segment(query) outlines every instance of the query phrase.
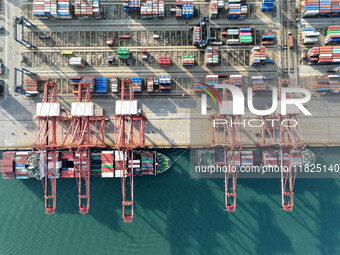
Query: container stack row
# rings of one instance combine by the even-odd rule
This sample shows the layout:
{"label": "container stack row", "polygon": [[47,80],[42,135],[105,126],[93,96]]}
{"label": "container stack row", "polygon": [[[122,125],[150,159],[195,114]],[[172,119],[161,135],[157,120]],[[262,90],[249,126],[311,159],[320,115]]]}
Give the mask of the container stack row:
{"label": "container stack row", "polygon": [[102,151],[101,154],[101,177],[106,178],[113,178],[115,173],[114,162],[114,151]]}
{"label": "container stack row", "polygon": [[251,44],[253,41],[252,32],[252,28],[242,28],[238,29],[227,29],[227,31],[226,32],[222,32],[222,35],[234,37],[239,37],[236,39],[228,39],[227,42],[228,45]]}
{"label": "container stack row", "polygon": [[171,76],[160,76],[159,79],[159,92],[162,93],[170,93],[171,89]]}
{"label": "container stack row", "polygon": [[326,44],[332,44],[330,43],[339,44],[340,42],[340,25],[335,25],[333,26],[329,26],[326,32]]}
{"label": "container stack row", "polygon": [[318,38],[320,34],[319,32],[316,32],[314,28],[303,28],[302,31],[302,43],[305,44],[310,44],[319,42],[319,38]]}
{"label": "container stack row", "polygon": [[152,93],[154,92],[154,78],[150,77],[147,79],[147,92]]}
{"label": "container stack row", "polygon": [[194,16],[194,5],[192,0],[176,0],[176,18],[179,19],[192,19]]}
{"label": "container stack row", "polygon": [[226,6],[227,14],[227,18],[230,19],[244,19],[246,16],[248,12],[246,1],[240,0],[231,0],[227,1],[227,8]]}
{"label": "container stack row", "polygon": [[[219,8],[218,3],[220,2],[217,0],[211,0],[210,5],[210,18],[216,18],[218,14]],[[222,3],[222,8],[223,6],[223,1]]]}
{"label": "container stack row", "polygon": [[118,48],[117,52],[118,56],[119,59],[126,60],[130,59],[130,54],[129,49],[125,48]]}
{"label": "container stack row", "polygon": [[309,49],[308,53],[309,61],[310,64],[327,64],[340,63],[340,46],[324,46],[320,47],[314,47],[310,49]]}
{"label": "container stack row", "polygon": [[193,43],[194,45],[198,45],[200,41],[200,28],[199,26],[195,26],[193,30]]}
{"label": "container stack row", "polygon": [[116,93],[120,92],[119,91],[119,86],[118,77],[116,76],[112,77],[110,79],[111,92]]}
{"label": "container stack row", "polygon": [[219,56],[218,47],[210,47],[210,46],[206,48],[205,55],[205,65],[208,66],[214,66],[218,64],[219,62]]}
{"label": "container stack row", "polygon": [[95,81],[96,81],[94,77],[83,77],[81,81],[89,83],[90,87],[90,92],[93,93],[94,93],[95,89],[95,84],[96,86]]}
{"label": "container stack row", "polygon": [[141,2],[138,0],[130,1],[132,0],[123,0],[123,3],[124,11],[128,13],[132,12],[137,13],[135,12],[140,12],[141,8]]}
{"label": "container stack row", "polygon": [[147,0],[146,3],[142,3],[141,6],[141,11],[140,9],[142,19],[164,19],[165,15],[164,6],[164,0]]}
{"label": "container stack row", "polygon": [[127,163],[127,155],[126,151],[114,151],[115,166],[114,173],[114,177],[119,178],[123,177],[124,173],[124,170],[127,171],[126,169]]}
{"label": "container stack row", "polygon": [[207,75],[206,78],[206,84],[214,88],[215,86],[215,85],[219,84],[219,80],[218,75]]}
{"label": "container stack row", "polygon": [[2,178],[5,179],[15,179],[14,164],[15,152],[3,152],[2,157],[1,164],[1,168]]}
{"label": "container stack row", "polygon": [[264,34],[263,36],[262,34],[261,43],[263,45],[273,45],[274,43],[275,36],[272,34]]}
{"label": "container stack row", "polygon": [[16,152],[15,159],[15,175],[16,179],[27,179],[29,178],[28,171],[26,168],[26,164],[28,157],[28,152]]}
{"label": "container stack row", "polygon": [[96,78],[95,81],[95,93],[107,93],[108,89],[107,87],[108,83],[107,78]]}
{"label": "container stack row", "polygon": [[69,65],[72,67],[85,67],[86,63],[84,59],[80,57],[71,57],[69,60]]}
{"label": "container stack row", "polygon": [[239,44],[251,44],[253,42],[252,33],[251,34],[252,30],[251,28],[240,28],[239,31]]}
{"label": "container stack row", "polygon": [[195,57],[192,55],[186,55],[184,56],[183,57],[183,66],[194,66],[195,61]]}
{"label": "container stack row", "polygon": [[316,78],[314,84],[315,91],[320,92],[326,92],[324,91],[336,93],[340,92],[340,75],[329,75],[326,77],[320,78]]}
{"label": "container stack row", "polygon": [[[60,152],[57,152],[53,154],[49,154],[48,159],[47,157],[48,173],[48,178],[53,178],[53,174],[51,173],[55,173],[55,177],[59,179],[61,174],[60,174],[62,167],[62,162],[60,156]],[[24,178],[25,179],[29,178],[28,177]]]}
{"label": "container stack row", "polygon": [[135,174],[141,174],[141,161],[138,154],[137,156],[135,152],[133,155],[133,159],[132,163],[130,160],[129,164],[129,168],[132,169]]}
{"label": "container stack row", "polygon": [[267,57],[266,54],[266,48],[263,46],[259,47],[255,47],[251,50],[250,59],[250,65],[264,65],[266,62]]}
{"label": "container stack row", "polygon": [[340,16],[340,0],[303,0],[301,8],[303,18],[304,17],[331,17]]}
{"label": "container stack row", "polygon": [[262,12],[273,11],[274,9],[274,5],[276,1],[277,0],[263,0],[261,4],[261,10]]}
{"label": "container stack row", "polygon": [[241,75],[230,75],[229,78],[223,81],[224,84],[229,84],[234,85],[240,87],[242,87],[243,83],[243,76]]}
{"label": "container stack row", "polygon": [[145,153],[141,153],[141,163],[142,169],[141,167],[142,175],[153,175],[155,171],[154,166],[154,156],[152,152],[143,152]]}
{"label": "container stack row", "polygon": [[166,55],[168,56],[159,56],[159,65],[162,66],[167,67],[171,65],[171,63],[170,56]]}
{"label": "container stack row", "polygon": [[92,19],[101,19],[100,2],[99,0],[76,0],[75,3],[74,7],[75,11],[75,15],[80,19],[87,19],[85,20]]}
{"label": "container stack row", "polygon": [[253,151],[241,151],[241,165],[244,166],[253,166],[254,164],[254,158]]}
{"label": "container stack row", "polygon": [[[253,166],[254,164],[254,151],[240,151],[242,152],[236,151],[234,155],[236,160],[232,162],[230,161],[227,163],[237,166],[241,166],[239,165],[246,166]],[[220,165],[225,165],[225,160],[224,151],[222,150],[216,150],[214,154],[214,158],[215,164]],[[227,154],[227,158],[230,157],[230,156],[232,152],[228,152]]]}
{"label": "container stack row", "polygon": [[265,91],[270,90],[270,88],[267,83],[268,80],[272,80],[273,78],[274,77],[257,76],[253,76],[251,77],[251,81],[252,91],[254,92]]}
{"label": "container stack row", "polygon": [[36,79],[27,78],[25,81],[25,91],[30,92],[30,93],[34,92],[38,93],[38,80]]}
{"label": "container stack row", "polygon": [[138,93],[142,92],[142,78],[140,77],[132,77],[129,79],[131,79],[133,90],[136,94],[136,92]]}
{"label": "container stack row", "polygon": [[278,164],[278,153],[273,151],[263,151],[263,164],[267,166],[277,166]]}
{"label": "container stack row", "polygon": [[60,177],[63,178],[74,178],[75,176],[74,161],[75,157],[75,153],[71,151],[64,151],[62,152],[60,157],[62,162],[62,167],[60,173]]}
{"label": "container stack row", "polygon": [[70,85],[74,86],[73,87],[73,94],[77,94],[78,92],[78,86],[81,81],[83,81],[89,83],[90,87],[90,92],[93,93],[94,93],[95,89],[95,78],[93,77],[86,77],[77,76],[73,77],[70,77]]}
{"label": "container stack row", "polygon": [[101,152],[91,152],[90,155],[90,175],[93,176],[101,176],[101,167],[102,163],[101,158]]}
{"label": "container stack row", "polygon": [[33,0],[33,15],[37,17],[41,20],[56,19],[72,19],[71,9],[71,5],[69,1],[70,0]]}

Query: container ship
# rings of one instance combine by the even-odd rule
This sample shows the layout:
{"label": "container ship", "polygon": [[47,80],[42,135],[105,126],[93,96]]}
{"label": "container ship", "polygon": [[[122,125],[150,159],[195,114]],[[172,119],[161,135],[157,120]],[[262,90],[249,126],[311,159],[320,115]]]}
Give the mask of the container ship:
{"label": "container ship", "polygon": [[[89,162],[90,166],[90,176],[106,178],[118,178],[123,177],[123,173],[124,169],[133,169],[134,176],[156,175],[164,172],[170,168],[172,164],[171,159],[165,155],[156,151],[142,150],[134,150],[131,158],[127,158],[126,152],[115,150],[91,150],[89,154],[90,158]],[[83,152],[69,151],[57,151],[54,159],[50,157],[46,158],[45,152],[17,151],[4,152],[1,162],[2,179],[24,179],[35,178],[41,181],[45,176],[45,167],[47,163],[50,171],[52,171],[53,165],[55,159],[56,173],[56,178],[76,178],[76,165],[82,163],[77,161],[80,157],[79,153],[85,153]]]}

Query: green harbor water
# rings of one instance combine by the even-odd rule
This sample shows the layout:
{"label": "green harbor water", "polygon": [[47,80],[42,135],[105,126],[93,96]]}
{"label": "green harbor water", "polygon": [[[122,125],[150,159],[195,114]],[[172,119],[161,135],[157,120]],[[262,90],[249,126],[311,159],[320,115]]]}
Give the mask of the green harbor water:
{"label": "green harbor water", "polygon": [[[293,212],[286,212],[281,209],[280,179],[239,179],[237,193],[237,210],[233,213],[225,213],[224,208],[224,182],[220,179],[190,179],[189,164],[189,152],[185,152],[175,163],[169,171],[156,177],[136,177],[134,188],[135,211],[132,224],[124,224],[121,215],[121,184],[119,179],[110,179],[92,178],[91,183],[91,204],[90,213],[86,215],[79,215],[76,180],[62,179],[57,180],[57,209],[55,215],[45,215],[44,210],[43,191],[41,181],[33,180],[0,180],[0,255],[21,254],[25,255],[48,254],[162,254],[249,254],[340,254],[340,180],[330,179],[317,180],[313,179],[297,179],[295,186],[295,203]],[[340,148],[316,148],[317,162],[323,164],[340,163]],[[175,160],[183,150],[161,150]]]}

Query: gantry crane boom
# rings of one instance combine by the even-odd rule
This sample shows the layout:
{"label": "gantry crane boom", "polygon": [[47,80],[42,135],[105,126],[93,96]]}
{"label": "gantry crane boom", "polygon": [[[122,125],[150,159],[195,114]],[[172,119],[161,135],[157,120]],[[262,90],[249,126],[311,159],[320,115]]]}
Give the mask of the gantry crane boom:
{"label": "gantry crane boom", "polygon": [[[267,116],[262,116],[261,119],[264,124],[262,127],[262,142],[258,145],[263,146],[279,147],[280,153],[280,161],[282,168],[286,170],[281,172],[281,184],[282,204],[283,210],[290,211],[293,207],[293,190],[297,172],[294,167],[297,165],[302,164],[302,152],[305,146],[300,128],[298,122],[298,112],[293,109],[285,115],[280,114],[274,114]],[[284,87],[289,87],[289,80],[285,79],[281,79],[279,82],[280,97],[281,95],[281,89]],[[292,94],[290,93],[286,95],[287,99],[292,98]],[[268,124],[270,121],[271,125]]]}
{"label": "gantry crane boom", "polygon": [[79,212],[83,214],[88,213],[90,205],[90,147],[104,147],[104,139],[105,117],[94,116],[94,105],[90,100],[90,84],[82,80],[78,85],[78,92],[77,103],[72,103],[71,116],[71,124],[65,137],[63,143],[68,145],[69,150],[76,149],[74,165],[77,184],[78,188]]}
{"label": "gantry crane boom", "polygon": [[[237,175],[237,170],[240,165],[240,157],[242,145],[242,132],[240,123],[241,123],[241,115],[225,114],[213,114],[212,117],[213,131],[213,135],[212,146],[217,147],[215,146],[222,147],[224,151],[224,162],[227,169],[225,176],[225,204],[226,210],[230,212],[235,211],[236,207],[236,197]],[[214,119],[225,120],[221,125],[214,125]],[[227,102],[227,92],[225,88],[223,90],[223,101]],[[229,123],[233,123],[232,125]]]}
{"label": "gantry crane boom", "polygon": [[[122,167],[121,183],[122,185],[122,209],[124,222],[132,222],[133,214],[133,149],[136,147],[144,147],[144,127],[145,117],[140,113],[136,109],[137,102],[133,100],[134,96],[131,80],[127,78],[122,80],[121,99],[116,105],[120,104],[120,108],[125,110],[118,112],[116,110],[115,119],[115,146],[122,157],[123,162]],[[125,90],[127,86],[129,89],[129,99],[125,100]],[[139,135],[135,137],[134,128],[137,128]]]}
{"label": "gantry crane boom", "polygon": [[62,123],[64,119],[60,116],[60,106],[57,102],[56,86],[55,82],[47,81],[44,87],[44,95],[42,103],[37,105],[37,126],[32,147],[33,151],[38,152],[39,157],[41,177],[43,181],[45,204],[46,213],[51,214],[55,212],[56,206],[56,189],[57,167],[57,163],[59,156],[57,149],[62,147],[62,144],[58,138],[58,134],[63,132],[63,125]]}

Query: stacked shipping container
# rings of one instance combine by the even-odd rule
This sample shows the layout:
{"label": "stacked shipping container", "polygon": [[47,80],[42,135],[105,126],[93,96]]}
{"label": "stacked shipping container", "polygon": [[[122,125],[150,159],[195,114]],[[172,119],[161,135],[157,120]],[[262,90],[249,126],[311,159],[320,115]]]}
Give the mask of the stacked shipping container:
{"label": "stacked shipping container", "polygon": [[261,11],[264,12],[269,11],[273,11],[274,9],[274,2],[275,4],[276,0],[263,0],[261,6]]}
{"label": "stacked shipping container", "polygon": [[38,93],[38,80],[36,79],[27,78],[25,81],[25,91],[28,91],[30,93]]}
{"label": "stacked shipping container", "polygon": [[154,156],[152,152],[144,152],[142,153],[141,154],[141,163],[142,167],[141,169],[142,175],[154,175],[155,170],[154,167]]}
{"label": "stacked shipping container", "polygon": [[303,17],[329,17],[340,16],[340,0],[303,0],[301,8]]}
{"label": "stacked shipping container", "polygon": [[114,151],[102,151],[101,154],[101,177],[106,178],[112,178],[116,175],[114,175],[115,171],[114,164]]}
{"label": "stacked shipping container", "polygon": [[71,5],[69,1],[70,0],[33,0],[33,15],[37,17],[41,20],[56,19],[72,19],[71,10]]}
{"label": "stacked shipping container", "polygon": [[194,45],[198,45],[200,41],[201,36],[200,35],[200,28],[199,26],[195,26],[193,30],[193,43]]}
{"label": "stacked shipping container", "polygon": [[251,78],[251,82],[252,90],[253,92],[258,91],[264,91],[269,90],[269,86],[268,88],[266,81],[273,79],[273,77],[257,76],[252,76]]}
{"label": "stacked shipping container", "polygon": [[130,78],[132,83],[133,91],[138,93],[142,92],[142,78],[140,77],[132,77]]}
{"label": "stacked shipping container", "polygon": [[261,44],[264,45],[272,45],[274,44],[274,40],[275,38],[273,34],[264,34],[263,36],[262,34],[261,42],[262,40]]}
{"label": "stacked shipping container", "polygon": [[227,8],[226,6],[227,14],[227,18],[230,19],[244,19],[246,16],[248,11],[246,1],[240,0],[229,0],[227,3]]}
{"label": "stacked shipping container", "polygon": [[338,26],[329,26],[326,32],[326,44],[334,43],[335,44],[339,44],[340,42],[340,25],[336,25]]}
{"label": "stacked shipping container", "polygon": [[118,82],[118,78],[119,77],[115,76],[111,78],[110,77],[111,91],[111,92],[116,93],[120,92],[119,91]]}
{"label": "stacked shipping container", "polygon": [[239,43],[242,44],[251,44],[252,42],[252,32],[251,34],[252,29],[250,28],[240,28],[239,31]]}
{"label": "stacked shipping container", "polygon": [[130,59],[130,54],[129,49],[125,48],[118,48],[117,52],[119,60],[120,59],[126,60]]}
{"label": "stacked shipping container", "polygon": [[1,165],[1,170],[3,179],[15,179],[14,164],[15,152],[3,152],[2,156]]}
{"label": "stacked shipping container", "polygon": [[218,75],[207,75],[206,78],[206,84],[212,87],[216,87],[214,86],[216,85],[220,82],[219,81]]}
{"label": "stacked shipping container", "polygon": [[171,63],[170,56],[159,56],[159,65],[162,66],[166,67],[171,65]]}
{"label": "stacked shipping container", "polygon": [[251,50],[250,59],[250,65],[264,65],[266,62],[266,48],[263,46],[259,47],[255,47]]}
{"label": "stacked shipping container", "polygon": [[165,15],[164,8],[164,0],[147,0],[146,3],[142,3],[141,5],[141,9],[140,11],[142,19],[164,19]]}
{"label": "stacked shipping container", "polygon": [[328,75],[328,76],[321,78],[316,78],[314,82],[314,85],[315,91],[320,92],[328,91],[331,92],[336,93],[340,92],[340,75]]}
{"label": "stacked shipping container", "polygon": [[73,178],[75,177],[74,162],[75,156],[74,152],[70,151],[62,151],[60,156],[62,163],[62,167],[60,173],[60,177],[63,178]]}
{"label": "stacked shipping container", "polygon": [[218,64],[219,62],[219,56],[218,47],[207,47],[205,53],[205,65],[208,66],[213,66]]}
{"label": "stacked shipping container", "polygon": [[319,41],[318,36],[321,34],[318,32],[316,32],[314,28],[303,28],[302,31],[302,43],[304,44],[308,44],[315,43]]}
{"label": "stacked shipping container", "polygon": [[107,93],[107,78],[96,78],[95,81],[95,93]]}
{"label": "stacked shipping container", "polygon": [[192,0],[176,0],[176,18],[179,19],[192,19],[194,16],[194,5]]}
{"label": "stacked shipping container", "polygon": [[171,76],[160,76],[158,80],[159,82],[159,92],[164,93],[170,93],[171,89]]}
{"label": "stacked shipping container", "polygon": [[310,49],[309,49],[308,53],[309,61],[310,64],[327,64],[340,63],[340,46],[324,46],[320,47],[314,47]]}
{"label": "stacked shipping container", "polygon": [[194,56],[192,55],[186,55],[184,56],[183,57],[183,66],[193,66],[195,61]]}
{"label": "stacked shipping container", "polygon": [[80,57],[71,57],[69,61],[69,65],[72,67],[85,67],[86,63],[84,59]]}

